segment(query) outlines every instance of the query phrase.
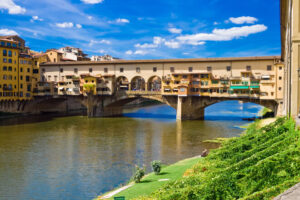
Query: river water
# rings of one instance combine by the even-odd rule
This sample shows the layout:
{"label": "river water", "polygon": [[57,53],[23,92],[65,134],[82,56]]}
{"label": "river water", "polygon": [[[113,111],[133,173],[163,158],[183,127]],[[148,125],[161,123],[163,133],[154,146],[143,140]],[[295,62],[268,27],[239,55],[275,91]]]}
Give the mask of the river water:
{"label": "river water", "polygon": [[158,105],[144,108],[127,110],[125,116],[120,118],[97,118],[89,119],[83,116],[52,118],[48,116],[26,117],[9,119],[0,121],[0,199],[7,200],[50,200],[54,199],[69,200],[79,200],[92,199],[98,195],[127,182],[130,178],[133,172],[134,165],[147,165],[149,171],[149,163],[153,160],[160,160],[167,165],[182,159],[198,155],[206,148],[211,147],[201,141],[218,137],[229,137],[238,136],[242,131],[238,126],[245,124],[241,117],[254,117],[262,107],[251,103],[243,104],[232,101],[212,105],[206,109],[206,121],[193,121],[175,122],[175,110],[165,105]]}

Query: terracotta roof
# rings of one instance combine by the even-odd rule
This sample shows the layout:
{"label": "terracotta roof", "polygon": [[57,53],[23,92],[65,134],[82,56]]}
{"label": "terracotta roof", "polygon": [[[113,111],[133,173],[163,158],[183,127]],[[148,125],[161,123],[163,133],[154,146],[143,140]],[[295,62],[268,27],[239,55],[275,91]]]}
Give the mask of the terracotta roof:
{"label": "terracotta roof", "polygon": [[158,63],[156,64],[163,63],[182,63],[203,62],[218,62],[229,61],[227,62],[236,61],[245,61],[266,60],[270,60],[281,59],[281,57],[279,56],[263,56],[259,57],[237,57],[217,58],[201,58],[181,59],[167,59],[147,60],[123,60],[103,61],[76,61],[70,62],[44,63],[43,66],[47,66],[68,65],[96,65],[115,64],[135,64],[154,63]]}

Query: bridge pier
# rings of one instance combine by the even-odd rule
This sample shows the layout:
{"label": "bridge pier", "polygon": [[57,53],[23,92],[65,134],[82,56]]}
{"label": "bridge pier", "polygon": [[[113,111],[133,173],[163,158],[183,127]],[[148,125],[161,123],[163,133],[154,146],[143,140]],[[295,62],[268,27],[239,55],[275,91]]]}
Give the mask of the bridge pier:
{"label": "bridge pier", "polygon": [[[179,120],[202,120],[204,119],[205,107],[199,106],[201,107],[198,107],[199,103],[197,104],[193,103],[193,97],[186,97],[178,96],[177,104],[177,108],[176,119]],[[198,102],[203,100],[199,99]]]}

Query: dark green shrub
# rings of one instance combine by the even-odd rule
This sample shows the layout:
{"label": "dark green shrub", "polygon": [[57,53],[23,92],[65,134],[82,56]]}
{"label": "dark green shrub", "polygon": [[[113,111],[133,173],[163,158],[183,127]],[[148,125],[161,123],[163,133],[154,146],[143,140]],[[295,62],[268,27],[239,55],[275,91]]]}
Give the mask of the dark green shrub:
{"label": "dark green shrub", "polygon": [[142,178],[145,174],[145,167],[141,168],[138,166],[136,166],[136,169],[134,174],[133,179],[135,182],[135,183],[139,183]]}
{"label": "dark green shrub", "polygon": [[151,164],[152,168],[156,175],[157,174],[158,175],[160,173],[161,169],[161,161],[155,160],[151,162]]}

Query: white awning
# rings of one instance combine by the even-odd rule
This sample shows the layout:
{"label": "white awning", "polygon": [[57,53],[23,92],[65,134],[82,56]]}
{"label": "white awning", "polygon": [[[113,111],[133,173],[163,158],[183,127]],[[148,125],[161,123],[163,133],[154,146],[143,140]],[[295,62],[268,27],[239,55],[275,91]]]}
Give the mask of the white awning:
{"label": "white awning", "polygon": [[68,93],[69,92],[72,92],[74,90],[71,88],[67,88]]}
{"label": "white awning", "polygon": [[60,87],[58,88],[60,91],[64,90],[64,87]]}
{"label": "white awning", "polygon": [[264,79],[270,79],[270,75],[262,75],[261,78]]}

